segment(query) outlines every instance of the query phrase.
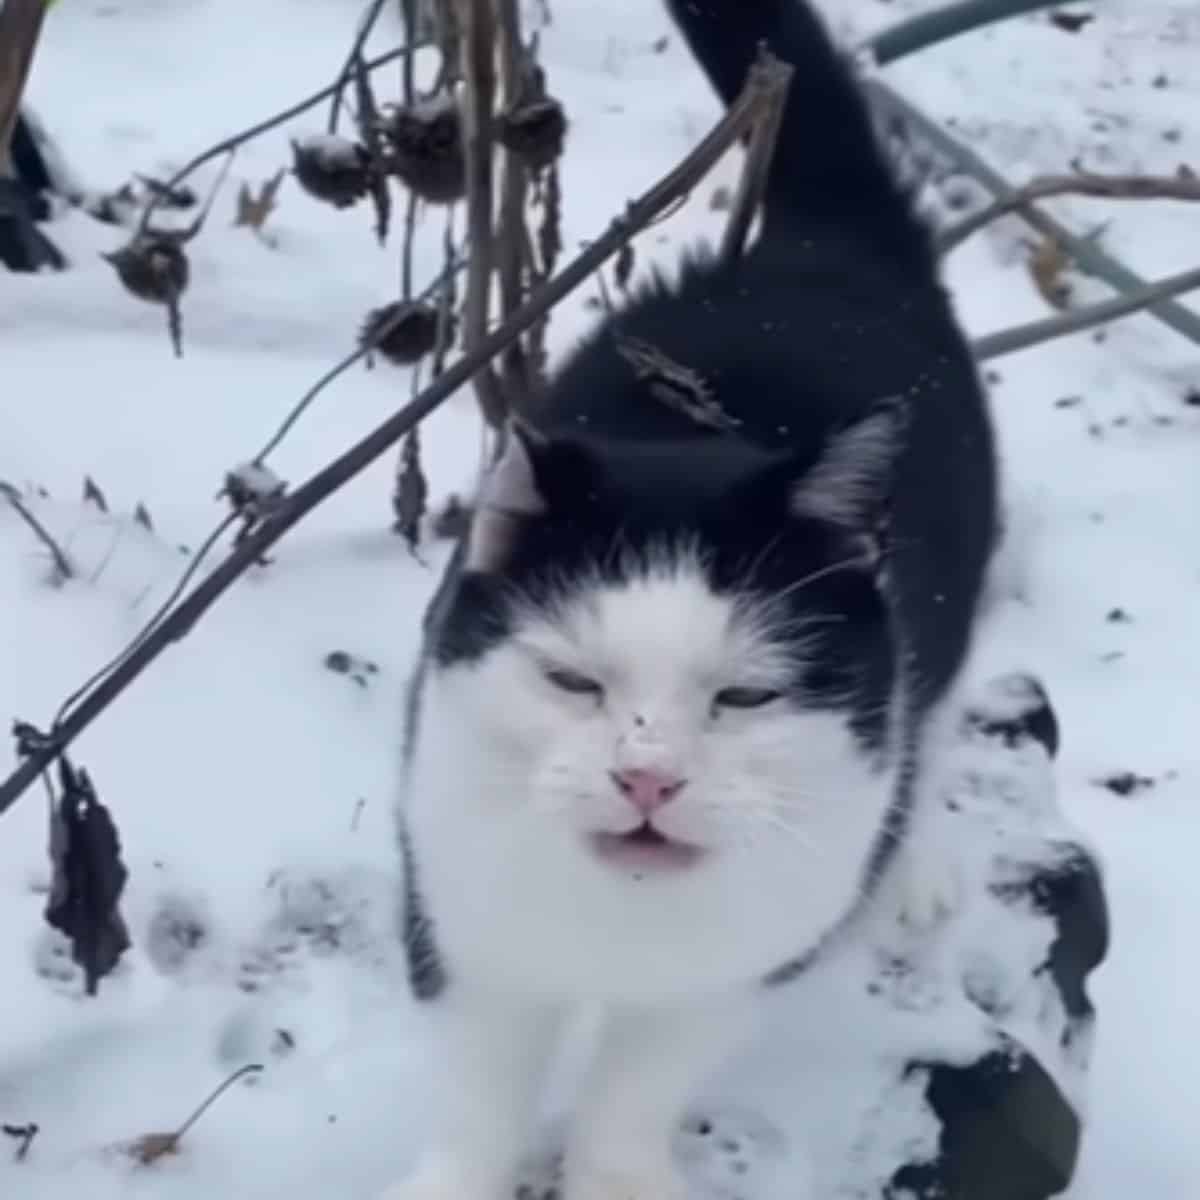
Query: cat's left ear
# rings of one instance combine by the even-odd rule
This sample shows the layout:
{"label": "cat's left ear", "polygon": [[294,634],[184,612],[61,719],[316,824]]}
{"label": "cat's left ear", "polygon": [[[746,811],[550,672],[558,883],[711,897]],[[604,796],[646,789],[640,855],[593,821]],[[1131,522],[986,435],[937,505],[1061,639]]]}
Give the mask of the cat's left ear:
{"label": "cat's left ear", "polygon": [[505,561],[523,522],[546,513],[547,503],[539,488],[533,458],[544,447],[545,437],[531,427],[514,419],[508,424],[503,452],[484,475],[472,514],[464,566],[467,570],[493,572]]}
{"label": "cat's left ear", "polygon": [[877,401],[861,419],[832,436],[817,461],[793,487],[789,508],[794,515],[823,521],[838,527],[863,544],[865,554],[875,560],[882,552],[881,540],[886,529],[897,461],[903,448],[909,419],[908,406],[898,397]]}

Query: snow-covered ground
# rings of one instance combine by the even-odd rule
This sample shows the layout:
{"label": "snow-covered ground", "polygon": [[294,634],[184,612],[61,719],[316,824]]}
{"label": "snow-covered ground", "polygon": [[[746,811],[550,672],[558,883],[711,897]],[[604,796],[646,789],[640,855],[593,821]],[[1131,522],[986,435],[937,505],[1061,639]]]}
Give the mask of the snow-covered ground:
{"label": "snow-covered ground", "polygon": [[[392,463],[382,461],[286,538],[271,566],[248,577],[81,739],[76,749],[119,821],[132,878],[123,904],[136,946],[91,1001],[41,918],[47,874],[44,797],[33,791],[0,820],[0,1122],[41,1124],[34,1155],[18,1166],[0,1143],[0,1195],[27,1200],[129,1196],[370,1197],[415,1146],[428,1068],[405,1031],[407,1007],[388,921],[394,873],[390,819],[402,684],[441,548],[416,563],[388,528]],[[1103,855],[1114,918],[1114,950],[1092,986],[1100,1018],[1084,1157],[1073,1196],[1189,1200],[1200,1194],[1200,1147],[1191,1100],[1200,1067],[1194,966],[1200,653],[1200,349],[1145,316],[998,362],[993,383],[1014,511],[1013,563],[979,646],[978,674],[1030,668],[1044,678],[1063,724],[1060,802]],[[79,578],[53,588],[46,556],[15,515],[0,508],[0,713],[45,722],[61,699],[137,631],[222,511],[212,499],[226,469],[253,454],[306,387],[350,347],[365,311],[395,296],[398,248],[377,249],[364,209],[336,214],[286,180],[265,242],[233,226],[233,186],[192,248],[193,280],[184,307],[186,357],[173,359],[160,313],[125,295],[98,252],[116,247],[121,232],[73,213],[51,228],[75,268],[59,277],[0,277],[0,480],[45,491],[33,506],[79,567]],[[111,188],[136,171],[156,174],[329,80],[359,15],[351,0],[79,0],[52,9],[29,95],[86,183]],[[1033,16],[967,37],[890,70],[892,80],[1016,179],[1081,159],[1099,169],[1169,171],[1200,158],[1200,17],[1194,3],[1110,0],[1078,35]],[[574,123],[563,174],[567,252],[683,153],[716,115],[716,104],[677,44],[653,0],[552,0],[543,58]],[[408,397],[408,375],[383,366],[350,372],[325,393],[271,460],[284,479],[299,481]],[[1046,312],[1018,255],[1015,225],[1003,223],[955,253],[948,272],[965,320],[979,334]],[[1147,276],[1178,270],[1200,256],[1196,210],[1168,203],[1060,205],[1081,230],[1108,219],[1105,244]],[[436,498],[469,485],[478,460],[479,424],[465,394],[430,421],[424,447]],[[251,1060],[269,1065],[254,1087],[234,1089],[189,1137],[184,1153],[140,1172],[111,1146],[177,1124],[224,1074]],[[289,160],[287,137],[322,127],[323,109],[243,149],[231,176],[257,185]],[[706,199],[732,162],[680,214],[638,241],[643,262],[719,225]],[[825,9],[860,36],[933,3],[929,0],[824,0]],[[552,337],[560,348],[593,316],[586,288],[556,316]],[[437,270],[441,221],[428,219],[417,260],[421,281]],[[337,649],[378,665],[360,681],[322,665]],[[85,474],[105,492],[109,514],[79,502]],[[1129,771],[1147,783],[1124,796],[1098,782]],[[130,519],[140,501],[153,517],[153,533]],[[388,26],[371,43],[381,51],[397,36]]]}

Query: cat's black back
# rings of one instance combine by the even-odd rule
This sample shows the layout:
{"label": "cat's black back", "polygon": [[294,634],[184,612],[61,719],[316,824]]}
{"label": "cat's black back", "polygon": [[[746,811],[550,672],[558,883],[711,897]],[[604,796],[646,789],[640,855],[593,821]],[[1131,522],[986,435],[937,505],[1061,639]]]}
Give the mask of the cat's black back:
{"label": "cat's black back", "polygon": [[[963,660],[995,530],[996,470],[990,421],[974,364],[940,281],[931,239],[879,148],[859,86],[817,17],[800,0],[667,0],[667,6],[698,61],[726,103],[740,91],[761,42],[795,69],[764,205],[761,237],[732,272],[705,254],[690,257],[677,284],[656,280],[575,352],[530,417],[550,437],[569,437],[597,462],[617,495],[596,518],[595,537],[602,540],[614,505],[630,509],[626,537],[677,524],[680,513],[703,510],[722,474],[713,459],[727,456],[732,473],[764,451],[786,450],[815,462],[834,435],[861,419],[883,398],[900,398],[905,410],[903,439],[890,487],[888,588],[907,663],[917,667],[910,696],[916,716],[943,692]],[[704,380],[721,408],[740,423],[736,433],[715,434],[657,399],[618,349],[630,340],[651,345]],[[585,553],[589,518],[581,513],[568,537],[529,547],[533,556]],[[744,545],[762,545],[761,510],[745,508]]]}

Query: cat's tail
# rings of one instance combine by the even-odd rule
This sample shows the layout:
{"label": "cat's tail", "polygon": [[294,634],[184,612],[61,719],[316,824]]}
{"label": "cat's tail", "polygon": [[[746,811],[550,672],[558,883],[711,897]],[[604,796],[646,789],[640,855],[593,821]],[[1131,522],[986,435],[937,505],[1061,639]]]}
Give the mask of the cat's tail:
{"label": "cat's tail", "polygon": [[666,0],[667,8],[708,78],[727,106],[738,95],[763,42],[780,59],[795,67],[764,201],[763,237],[790,229],[837,228],[891,256],[933,263],[928,231],[915,214],[910,197],[897,180],[875,134],[867,104],[847,59],[834,45],[824,25],[806,0]]}

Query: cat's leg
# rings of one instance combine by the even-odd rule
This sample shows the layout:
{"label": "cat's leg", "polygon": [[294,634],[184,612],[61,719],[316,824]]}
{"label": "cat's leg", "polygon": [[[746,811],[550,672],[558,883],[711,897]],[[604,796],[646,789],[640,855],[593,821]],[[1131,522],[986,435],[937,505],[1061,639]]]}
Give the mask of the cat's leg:
{"label": "cat's leg", "polygon": [[687,1105],[698,1089],[741,1045],[753,1028],[753,996],[748,994],[713,1003],[670,1009],[619,1009],[612,1014],[600,1040],[598,1051],[571,1123],[565,1165],[566,1200],[681,1200],[685,1189],[671,1158],[671,1142]]}
{"label": "cat's leg", "polygon": [[433,1134],[427,1147],[418,1157],[413,1172],[384,1191],[379,1200],[509,1200],[517,1167],[524,1152],[538,1095],[562,1023],[559,1008],[493,993],[463,996],[456,990],[423,1008],[434,1072],[428,1099]]}

